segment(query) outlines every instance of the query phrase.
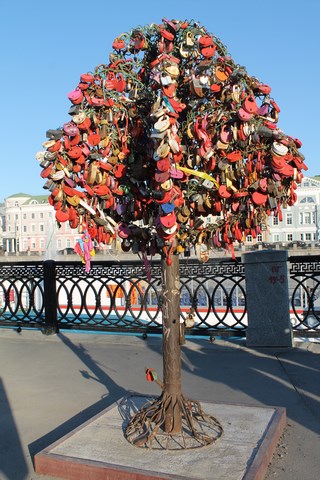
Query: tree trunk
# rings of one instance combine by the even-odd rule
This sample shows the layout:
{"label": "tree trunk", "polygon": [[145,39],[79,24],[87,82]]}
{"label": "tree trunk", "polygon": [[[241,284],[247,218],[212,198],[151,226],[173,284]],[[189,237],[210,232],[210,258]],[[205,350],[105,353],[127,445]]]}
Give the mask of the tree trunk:
{"label": "tree trunk", "polygon": [[165,432],[175,434],[181,432],[182,425],[181,418],[181,409],[177,400],[181,397],[182,393],[181,388],[181,363],[180,340],[180,291],[179,268],[179,255],[171,255],[172,263],[169,267],[165,259],[162,260],[162,278],[163,300],[163,373],[164,387],[163,392],[165,397],[169,397],[165,410],[165,421],[164,428]]}
{"label": "tree trunk", "polygon": [[163,259],[161,267],[163,300],[162,310],[163,328],[163,382],[157,381],[162,389],[162,394],[136,412],[130,420],[125,431],[125,435],[128,441],[139,447],[151,447],[153,440],[157,439],[155,448],[161,448],[169,450],[196,448],[213,443],[222,435],[223,429],[219,421],[214,417],[203,412],[200,403],[197,401],[184,398],[182,393],[181,370],[180,299],[179,255],[172,255],[172,264],[168,267],[167,259]]}

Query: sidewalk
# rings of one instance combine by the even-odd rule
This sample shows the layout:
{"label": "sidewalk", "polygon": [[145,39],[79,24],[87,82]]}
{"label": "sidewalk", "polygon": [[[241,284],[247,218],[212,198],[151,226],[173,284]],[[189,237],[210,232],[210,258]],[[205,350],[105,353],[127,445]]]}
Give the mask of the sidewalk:
{"label": "sidewalk", "polygon": [[[144,367],[153,367],[161,378],[162,369],[161,338],[149,336],[147,340],[134,336],[74,333],[64,332],[48,337],[37,331],[24,330],[20,333],[7,329],[0,329],[0,480],[49,480],[49,477],[39,476],[34,473],[32,459],[35,454],[131,391],[146,394],[159,394],[157,385],[145,381]],[[217,340],[212,344],[206,339],[190,339],[182,348],[183,385],[185,396],[205,402],[231,403],[258,406],[284,406],[287,410],[287,426],[269,469],[266,480],[316,480],[320,473],[320,343],[297,343],[294,349],[248,349],[241,340],[229,341]]]}

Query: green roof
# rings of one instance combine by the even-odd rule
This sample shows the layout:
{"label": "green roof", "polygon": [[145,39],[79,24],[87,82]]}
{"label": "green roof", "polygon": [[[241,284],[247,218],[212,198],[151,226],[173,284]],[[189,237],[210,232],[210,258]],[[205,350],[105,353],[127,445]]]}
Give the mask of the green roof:
{"label": "green roof", "polygon": [[31,196],[24,204],[26,204],[31,203],[31,202],[36,200],[39,203],[48,203],[48,195],[39,195],[35,196]]}
{"label": "green roof", "polygon": [[10,196],[6,198],[26,198],[26,201],[23,203],[24,205],[29,204],[33,201],[35,201],[38,203],[48,203],[48,195],[33,195],[22,193],[18,193],[16,194],[10,195]]}
{"label": "green roof", "polygon": [[11,195],[6,198],[21,197],[31,197],[31,195],[29,194],[21,193],[18,193]]}

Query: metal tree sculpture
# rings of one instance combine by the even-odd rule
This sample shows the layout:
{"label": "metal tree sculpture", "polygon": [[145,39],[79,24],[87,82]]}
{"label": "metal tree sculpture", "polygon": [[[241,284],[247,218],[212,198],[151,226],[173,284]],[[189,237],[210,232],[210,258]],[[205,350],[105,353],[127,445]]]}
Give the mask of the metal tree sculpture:
{"label": "metal tree sculpture", "polygon": [[114,39],[108,64],[98,65],[93,72],[82,74],[78,85],[68,96],[72,104],[68,113],[72,118],[61,127],[47,131],[48,140],[42,146],[46,149],[36,154],[42,169],[41,176],[47,179],[44,187],[50,190],[49,202],[55,207],[57,222],[69,221],[71,228],[78,228],[96,242],[109,244],[116,238],[120,238],[123,251],[131,251],[145,256],[160,253],[162,257],[163,299],[163,383],[157,380],[151,368],[147,374],[163,388],[161,396],[135,413],[126,430],[126,439],[138,446],[149,446],[154,440],[164,448],[195,447],[212,443],[222,435],[222,427],[216,419],[203,413],[199,403],[185,398],[181,390],[180,332],[179,254],[194,249],[199,261],[207,261],[209,249],[221,246],[232,251],[234,242],[241,242],[249,234],[255,237],[266,227],[270,213],[281,218],[281,208],[296,201],[295,185],[304,177],[300,171],[307,168],[300,150],[300,141],[287,135],[277,126],[279,107],[271,96],[271,88],[248,74],[245,68],[234,62],[221,41],[196,22],[163,19],[162,23],[137,28]]}

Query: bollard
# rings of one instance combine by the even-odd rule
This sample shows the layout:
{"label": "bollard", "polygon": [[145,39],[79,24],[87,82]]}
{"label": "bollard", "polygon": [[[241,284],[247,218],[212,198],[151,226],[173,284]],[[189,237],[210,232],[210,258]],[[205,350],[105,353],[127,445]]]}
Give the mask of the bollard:
{"label": "bollard", "polygon": [[57,308],[56,278],[55,261],[53,260],[47,260],[43,262],[44,272],[44,302],[45,322],[44,333],[47,335],[58,333]]}
{"label": "bollard", "polygon": [[288,287],[287,264],[288,252],[283,250],[272,251],[266,250],[264,251],[252,252],[243,254],[243,259],[245,274],[247,302],[248,326],[246,336],[246,344],[250,347],[293,347],[292,332],[292,326],[290,320],[290,311]]}

